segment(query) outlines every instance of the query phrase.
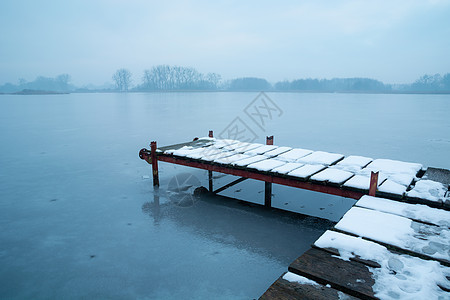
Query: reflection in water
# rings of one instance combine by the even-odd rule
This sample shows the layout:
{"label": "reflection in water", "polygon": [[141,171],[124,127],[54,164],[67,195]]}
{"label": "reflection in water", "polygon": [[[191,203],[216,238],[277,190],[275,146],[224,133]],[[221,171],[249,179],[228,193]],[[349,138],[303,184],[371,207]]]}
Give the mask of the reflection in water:
{"label": "reflection in water", "polygon": [[[264,207],[230,198],[216,195],[202,195],[194,205],[187,208],[178,206],[174,200],[175,194],[171,192],[169,200],[164,196],[159,197],[163,189],[154,191],[154,201],[145,203],[142,207],[142,211],[152,217],[156,225],[166,218],[176,222],[177,226],[187,229],[205,238],[241,249],[245,249],[277,260],[286,265],[306,251],[310,246],[323,232],[331,227],[334,223],[330,221],[317,218],[274,209],[268,209]],[[180,198],[186,197],[185,193],[179,193]]]}

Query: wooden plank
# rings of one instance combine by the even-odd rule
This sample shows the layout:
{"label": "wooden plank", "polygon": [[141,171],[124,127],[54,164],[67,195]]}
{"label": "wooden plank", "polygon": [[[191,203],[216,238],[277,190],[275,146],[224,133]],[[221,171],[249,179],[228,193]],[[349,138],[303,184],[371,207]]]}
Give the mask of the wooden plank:
{"label": "wooden plank", "polygon": [[273,283],[269,288],[259,299],[262,300],[276,299],[285,300],[304,299],[307,300],[334,300],[343,299],[354,300],[358,298],[356,298],[327,286],[321,285],[301,284],[297,282],[291,282],[282,278],[284,277],[282,275],[278,280]]}
{"label": "wooden plank", "polygon": [[289,271],[305,277],[324,285],[329,284],[332,288],[362,299],[376,299],[372,287],[375,282],[371,273],[366,265],[353,261],[345,261],[338,258],[334,257],[329,253],[318,249],[312,248],[306,252],[300,257],[295,260],[289,267]]}
{"label": "wooden plank", "polygon": [[166,151],[167,150],[172,150],[172,149],[176,150],[181,148],[185,146],[190,146],[195,148],[200,147],[204,147],[208,146],[212,143],[211,140],[201,139],[199,139],[199,140],[181,143],[167,146],[162,147],[158,147],[158,150],[162,152]]}
{"label": "wooden plank", "polygon": [[422,179],[426,179],[435,181],[440,182],[444,184],[450,185],[450,170],[449,170],[438,168],[428,167]]}
{"label": "wooden plank", "polygon": [[[358,259],[364,264],[377,265],[372,271],[375,275],[375,279],[378,293],[377,296],[381,297],[391,294],[389,293],[397,294],[396,290],[404,295],[398,294],[400,299],[406,298],[416,299],[420,298],[419,291],[424,295],[429,291],[437,292],[443,296],[447,295],[445,286],[448,286],[446,275],[450,270],[449,268],[441,265],[435,261],[426,261],[416,257],[395,252],[380,244],[355,237],[346,234],[328,230],[314,243],[314,246],[323,249],[339,256],[346,260]],[[360,260],[362,256],[365,260]],[[411,293],[419,293],[414,295]]]}
{"label": "wooden plank", "polygon": [[450,212],[445,210],[434,208],[420,204],[413,204],[391,200],[378,197],[364,196],[354,205],[356,206],[379,211],[409,218],[414,221],[422,222],[428,224],[450,228]]}
{"label": "wooden plank", "polygon": [[444,265],[450,266],[450,247],[446,238],[450,233],[448,228],[419,223],[407,218],[401,216],[359,207],[352,207],[335,226],[337,230],[365,238],[372,241],[382,244],[389,248],[425,259],[438,261]]}

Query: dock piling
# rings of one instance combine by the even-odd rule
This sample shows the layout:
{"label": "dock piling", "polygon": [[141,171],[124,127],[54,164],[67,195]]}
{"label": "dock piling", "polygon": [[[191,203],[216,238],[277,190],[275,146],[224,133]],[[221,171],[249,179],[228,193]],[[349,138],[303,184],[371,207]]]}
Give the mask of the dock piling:
{"label": "dock piling", "polygon": [[158,165],[158,161],[156,153],[157,147],[156,141],[152,141],[150,145],[151,147],[151,156],[152,168],[153,182],[153,186],[158,186],[159,188],[159,180]]}
{"label": "dock piling", "polygon": [[[265,191],[264,206],[270,208],[271,206],[272,187],[272,183],[270,182],[265,182]],[[266,145],[273,145],[273,135],[271,136],[267,136],[266,139]]]}
{"label": "dock piling", "polygon": [[379,172],[373,172],[372,170],[370,179],[369,194],[371,196],[375,196],[377,188],[378,182],[378,178]]}
{"label": "dock piling", "polygon": [[[208,170],[208,174],[209,190],[211,192],[213,192],[213,175],[212,171]],[[208,137],[213,138],[213,130],[209,130],[209,132]]]}

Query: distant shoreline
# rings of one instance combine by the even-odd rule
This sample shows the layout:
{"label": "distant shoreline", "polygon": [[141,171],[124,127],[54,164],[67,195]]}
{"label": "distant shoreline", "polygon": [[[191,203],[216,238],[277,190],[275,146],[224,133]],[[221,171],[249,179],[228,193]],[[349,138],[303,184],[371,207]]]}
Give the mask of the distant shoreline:
{"label": "distant shoreline", "polygon": [[8,93],[6,94],[13,95],[46,95],[63,94],[69,94],[69,92],[60,92],[54,91],[36,90],[24,89],[24,90],[12,93]]}
{"label": "distant shoreline", "polygon": [[271,93],[321,93],[334,94],[332,93],[341,94],[409,94],[415,94],[419,95],[423,94],[436,95],[449,95],[450,91],[357,91],[353,90],[343,91],[329,91],[307,90],[151,90],[143,91],[135,90],[124,92],[125,91],[107,90],[89,90],[64,92],[37,90],[22,90],[22,91],[11,93],[0,93],[0,95],[57,95],[72,94],[95,93],[116,93],[120,94],[137,93],[230,93],[237,92],[256,93],[260,92]]}

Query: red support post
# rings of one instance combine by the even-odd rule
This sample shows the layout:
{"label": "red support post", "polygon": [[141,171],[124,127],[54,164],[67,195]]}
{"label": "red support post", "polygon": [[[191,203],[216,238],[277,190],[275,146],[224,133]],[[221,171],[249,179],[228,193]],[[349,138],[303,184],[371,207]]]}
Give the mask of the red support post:
{"label": "red support post", "polygon": [[[208,181],[209,185],[208,188],[210,192],[213,192],[213,175],[212,171],[209,170],[208,173]],[[209,132],[208,136],[211,138],[213,138],[213,130],[209,130]]]}
{"label": "red support post", "polygon": [[378,183],[378,178],[379,172],[373,172],[372,170],[371,174],[369,190],[369,195],[371,196],[375,196],[376,194],[377,187]]}
{"label": "red support post", "polygon": [[156,154],[157,146],[156,141],[152,141],[150,145],[151,147],[151,158],[152,166],[153,182],[153,186],[158,186],[159,188],[159,183],[158,164],[158,159]]}
{"label": "red support post", "polygon": [[[267,207],[271,207],[272,186],[272,183],[270,182],[265,182],[265,192],[264,205]],[[273,136],[267,136],[266,139],[266,145],[273,145]]]}

